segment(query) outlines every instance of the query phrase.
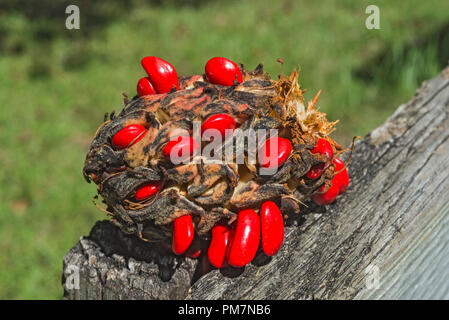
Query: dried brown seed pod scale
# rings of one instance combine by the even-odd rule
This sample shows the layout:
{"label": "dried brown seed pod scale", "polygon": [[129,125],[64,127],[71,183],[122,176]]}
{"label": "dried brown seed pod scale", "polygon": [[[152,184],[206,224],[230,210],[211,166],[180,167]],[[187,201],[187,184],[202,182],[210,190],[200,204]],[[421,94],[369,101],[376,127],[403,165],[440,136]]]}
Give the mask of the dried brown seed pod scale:
{"label": "dried brown seed pod scale", "polygon": [[[201,237],[208,237],[212,228],[218,223],[230,223],[235,221],[237,212],[244,209],[258,209],[266,201],[274,201],[286,216],[298,214],[302,203],[324,185],[323,193],[329,188],[335,169],[333,164],[329,165],[318,179],[308,179],[306,173],[314,166],[325,163],[329,160],[321,154],[311,152],[319,138],[329,140],[336,158],[344,149],[329,137],[337,122],[329,122],[324,114],[315,107],[319,94],[306,105],[298,81],[299,72],[294,71],[287,77],[282,75],[276,81],[263,71],[263,66],[259,64],[254,71],[241,70],[243,81],[230,86],[223,86],[209,83],[203,74],[179,78],[179,90],[173,90],[167,93],[137,96],[130,100],[126,99],[124,109],[100,125],[90,146],[84,165],[83,174],[87,181],[94,180],[113,221],[126,233],[135,234],[148,241],[160,241],[168,239],[172,236],[171,222],[184,215],[191,214],[195,234]],[[205,121],[209,116],[225,113],[234,119],[237,127],[243,130],[252,129],[277,129],[280,137],[291,140],[291,151],[288,157],[273,175],[259,175],[259,164],[249,163],[247,150],[243,155],[244,163],[237,163],[235,156],[223,158],[224,162],[212,163],[200,159],[197,163],[174,164],[164,156],[162,150],[172,138],[186,133],[192,135],[195,121]],[[138,135],[127,148],[116,148],[112,141],[116,133],[132,125],[144,126],[147,133]],[[136,197],[136,192],[145,185],[157,183],[157,193],[150,197]],[[226,138],[223,145],[237,143],[231,138]]]}

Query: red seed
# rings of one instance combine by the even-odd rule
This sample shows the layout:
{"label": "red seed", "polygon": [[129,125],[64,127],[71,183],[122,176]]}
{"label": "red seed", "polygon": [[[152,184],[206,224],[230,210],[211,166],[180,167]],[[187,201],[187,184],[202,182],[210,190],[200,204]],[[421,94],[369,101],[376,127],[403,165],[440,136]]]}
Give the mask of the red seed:
{"label": "red seed", "polygon": [[197,259],[200,255],[201,253],[201,249],[195,249],[194,251],[190,252],[190,248],[189,248],[186,253],[187,256],[193,259]]}
{"label": "red seed", "polygon": [[144,57],[141,61],[143,67],[147,73],[149,77],[151,82],[155,89],[157,93],[166,93],[170,91],[175,87],[179,90],[179,85],[177,73],[173,66],[169,63],[157,57],[153,56]]}
{"label": "red seed", "polygon": [[272,137],[267,140],[260,150],[259,158],[261,166],[263,167],[272,169],[282,165],[286,161],[289,156],[292,149],[291,143],[288,139],[279,137]]}
{"label": "red seed", "polygon": [[[339,185],[339,194],[340,194],[346,191],[346,189],[349,184],[349,177],[348,172],[346,167],[344,170],[334,176],[333,180],[333,182],[335,178],[336,180]],[[343,161],[338,158],[334,158],[333,162],[335,165],[335,171],[336,173],[343,169],[345,165]]]}
{"label": "red seed", "polygon": [[212,239],[208,249],[208,258],[210,262],[214,267],[218,268],[222,268],[228,266],[226,259],[226,253],[229,241],[230,231],[227,225],[218,224],[212,228]]}
{"label": "red seed", "polygon": [[157,93],[152,84],[149,77],[146,77],[142,78],[138,81],[137,88],[138,95],[141,96],[155,94]]}
{"label": "red seed", "polygon": [[263,251],[266,255],[271,256],[277,253],[281,246],[283,242],[284,236],[284,226],[282,214],[280,210],[276,204],[272,201],[268,201],[262,204],[260,211],[261,232],[262,246]]}
{"label": "red seed", "polygon": [[[346,167],[343,171],[337,174],[333,177],[331,186],[325,194],[316,194],[312,195],[311,199],[319,205],[326,205],[334,202],[338,195],[345,191],[349,183],[349,178],[348,173]],[[335,165],[335,172],[340,171],[344,166],[343,160],[336,158],[332,161]],[[324,186],[319,189],[320,192],[324,189]]]}
{"label": "red seed", "polygon": [[321,175],[325,169],[325,164],[322,164],[314,166],[306,173],[306,176],[310,179],[316,179],[321,176]]}
{"label": "red seed", "polygon": [[236,127],[236,123],[234,119],[234,118],[227,114],[223,113],[219,114],[213,115],[207,118],[203,123],[201,127],[201,130],[202,134],[207,130],[214,129],[219,131],[222,137],[225,137],[226,129],[234,130]]}
{"label": "red seed", "polygon": [[[326,193],[322,194],[312,194],[311,198],[316,204],[321,205],[325,205],[330,204],[334,202],[339,193],[339,187],[340,187],[337,183],[332,180],[332,184],[331,186]],[[324,186],[319,189],[319,193],[320,192],[324,189]]]}
{"label": "red seed", "polygon": [[189,247],[193,239],[194,235],[194,230],[192,221],[192,217],[189,215],[185,215],[180,217],[173,221],[173,229],[172,246],[172,250],[175,254],[180,255],[184,253]]}
{"label": "red seed", "polygon": [[226,86],[232,86],[236,79],[240,84],[242,81],[242,74],[238,66],[232,61],[228,59],[221,57],[214,57],[207,62],[205,68],[206,77],[210,83]]}
{"label": "red seed", "polygon": [[168,142],[162,150],[163,155],[168,159],[173,161],[171,157],[176,157],[177,155],[179,161],[183,161],[187,159],[199,150],[200,146],[198,142],[194,139],[190,137],[186,136],[180,136],[173,139]]}
{"label": "red seed", "polygon": [[94,183],[97,183],[98,182],[97,178],[98,180],[98,176],[94,173],[91,173],[90,176],[93,182],[94,180]]}
{"label": "red seed", "polygon": [[147,199],[154,195],[158,192],[160,187],[158,183],[150,183],[141,187],[136,191],[135,198],[138,201],[142,201]]}
{"label": "red seed", "polygon": [[142,139],[146,132],[146,128],[142,125],[135,124],[133,125],[129,125],[117,132],[112,139],[112,144],[118,149],[123,149],[131,146],[136,143],[141,139]]}
{"label": "red seed", "polygon": [[331,145],[328,140],[319,138],[315,146],[311,151],[311,153],[316,154],[314,153],[319,153],[327,156],[328,160],[327,164],[322,164],[314,166],[306,173],[306,176],[310,179],[315,179],[321,176],[322,172],[330,165],[330,162],[333,157],[333,150]]}
{"label": "red seed", "polygon": [[331,160],[333,157],[333,150],[332,146],[329,142],[328,140],[320,138],[315,146],[311,151],[313,154],[318,153],[325,155],[326,155],[329,160]]}
{"label": "red seed", "polygon": [[260,240],[260,221],[259,216],[253,209],[246,209],[239,212],[237,221],[232,230],[230,236],[230,241],[227,253],[227,259],[230,265],[237,267],[242,267],[252,261],[256,254]]}
{"label": "red seed", "polygon": [[194,237],[194,238],[191,244],[185,253],[185,255],[191,258],[195,259],[199,257],[201,253],[201,245],[200,241],[198,237]]}
{"label": "red seed", "polygon": [[201,252],[201,249],[199,249],[191,253],[186,253],[186,254],[189,258],[196,259],[200,256]]}

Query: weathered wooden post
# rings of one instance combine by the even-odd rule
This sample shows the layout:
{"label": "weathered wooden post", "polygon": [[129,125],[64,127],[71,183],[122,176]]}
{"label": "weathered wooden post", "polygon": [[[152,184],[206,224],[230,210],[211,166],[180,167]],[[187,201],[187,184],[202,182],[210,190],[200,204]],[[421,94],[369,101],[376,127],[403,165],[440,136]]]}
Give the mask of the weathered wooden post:
{"label": "weathered wooden post", "polygon": [[[64,298],[71,299],[290,299],[449,298],[449,67],[437,77],[424,83],[409,103],[400,106],[384,124],[370,133],[364,140],[358,141],[349,167],[351,183],[346,193],[325,210],[316,210],[304,215],[300,225],[287,228],[283,248],[270,262],[263,265],[249,264],[239,277],[229,277],[216,270],[207,274],[191,285],[192,279],[196,279],[195,270],[197,261],[189,259],[177,261],[159,255],[157,251],[120,233],[117,228],[106,222],[98,223],[93,229],[89,238],[83,237],[64,257],[63,284],[75,280],[64,291]],[[74,270],[78,270],[79,280],[73,278]],[[142,257],[141,262],[129,256]]]}

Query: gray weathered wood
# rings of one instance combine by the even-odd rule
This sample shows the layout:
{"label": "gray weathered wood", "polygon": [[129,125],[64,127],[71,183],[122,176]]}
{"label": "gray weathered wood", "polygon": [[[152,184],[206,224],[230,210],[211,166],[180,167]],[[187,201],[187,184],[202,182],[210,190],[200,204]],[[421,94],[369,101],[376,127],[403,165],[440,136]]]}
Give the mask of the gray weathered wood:
{"label": "gray weathered wood", "polygon": [[[228,277],[216,269],[200,278],[190,289],[186,299],[311,299],[422,298],[449,298],[449,168],[449,67],[437,77],[424,83],[410,102],[399,107],[393,115],[380,127],[374,130],[363,140],[356,143],[354,154],[349,166],[351,182],[347,192],[324,211],[314,206],[311,213],[306,214],[299,227],[294,226],[286,228],[285,241],[279,253],[269,263],[262,265],[249,264],[239,277]],[[125,270],[122,286],[130,280],[126,274],[127,265],[118,263],[118,258],[110,258],[101,266],[86,264],[91,258],[82,241],[65,256],[65,262],[83,266],[93,274],[113,270]],[[141,290],[154,291],[150,284],[154,279],[154,273],[141,274]],[[155,298],[154,294],[133,296],[123,291],[122,295],[102,296],[108,298]],[[96,298],[97,296],[87,293],[77,296],[65,294],[67,298]],[[191,274],[184,279],[183,293],[188,286]],[[95,286],[110,286],[107,279]],[[180,282],[165,283],[169,286],[180,286]],[[89,285],[81,289],[89,292]],[[158,298],[172,298],[166,294]],[[102,255],[98,249],[95,255]]]}

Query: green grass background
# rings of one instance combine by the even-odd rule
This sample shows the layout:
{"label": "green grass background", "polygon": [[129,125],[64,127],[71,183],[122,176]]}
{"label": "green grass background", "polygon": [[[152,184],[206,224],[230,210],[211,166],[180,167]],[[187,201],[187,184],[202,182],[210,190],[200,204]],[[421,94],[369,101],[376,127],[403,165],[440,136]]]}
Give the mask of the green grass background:
{"label": "green grass background", "polygon": [[[97,1],[33,1],[7,0],[0,5],[0,299],[58,299],[62,297],[61,274],[63,255],[82,235],[86,235],[95,221],[106,217],[90,203],[96,187],[84,181],[81,172],[87,147],[105,112],[122,108],[122,91],[134,96],[137,79],[144,75],[139,60],[145,55],[155,55],[171,62],[181,75],[203,72],[204,63],[213,56],[224,56],[253,68],[261,61],[273,78],[282,72],[289,73],[294,66],[302,69],[300,83],[307,89],[306,98],[310,100],[319,89],[323,90],[318,104],[331,120],[341,119],[335,138],[347,145],[353,135],[364,135],[384,121],[398,105],[408,100],[422,80],[437,75],[448,58],[448,38],[434,35],[449,21],[449,2],[439,0],[375,1],[381,10],[380,30],[365,29],[365,8],[374,1],[329,0],[323,1],[264,0],[256,1]],[[81,13],[81,30],[65,30],[65,6],[78,3]],[[284,68],[275,61],[278,57],[285,60]]]}

